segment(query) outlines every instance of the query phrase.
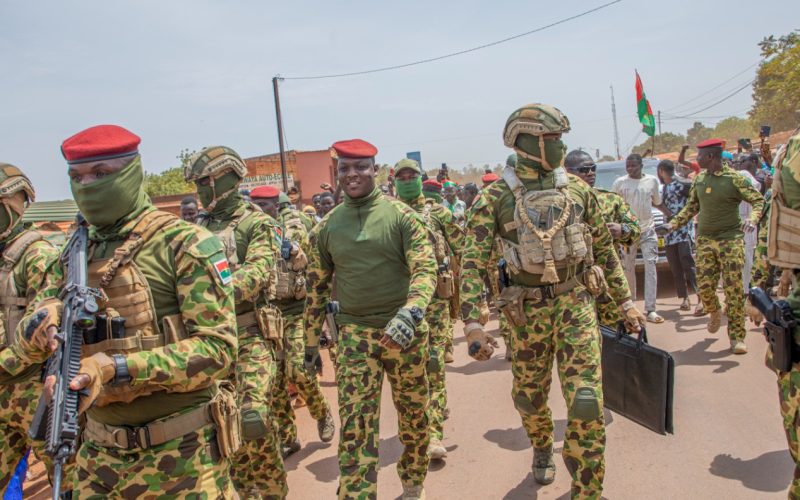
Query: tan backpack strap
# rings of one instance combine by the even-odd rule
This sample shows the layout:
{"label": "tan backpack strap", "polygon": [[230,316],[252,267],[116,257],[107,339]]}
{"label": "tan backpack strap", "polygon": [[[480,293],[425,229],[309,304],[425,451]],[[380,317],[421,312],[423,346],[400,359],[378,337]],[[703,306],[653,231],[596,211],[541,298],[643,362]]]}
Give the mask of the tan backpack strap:
{"label": "tan backpack strap", "polygon": [[516,174],[515,169],[507,165],[502,172],[502,177],[511,190],[514,195],[517,199],[521,198],[524,193],[524,187],[521,181]]}
{"label": "tan backpack strap", "polygon": [[42,235],[37,231],[25,231],[22,235],[11,243],[3,252],[3,263],[12,267],[17,264],[31,244],[44,239]]}

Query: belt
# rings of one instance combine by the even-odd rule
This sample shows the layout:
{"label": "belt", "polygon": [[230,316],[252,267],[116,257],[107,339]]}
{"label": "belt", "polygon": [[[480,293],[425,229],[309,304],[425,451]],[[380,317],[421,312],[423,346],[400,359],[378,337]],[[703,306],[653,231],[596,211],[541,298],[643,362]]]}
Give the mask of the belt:
{"label": "belt", "polygon": [[530,287],[522,287],[525,291],[523,296],[525,300],[531,300],[537,302],[541,302],[545,300],[551,299],[563,294],[569,292],[578,286],[584,284],[584,272],[561,283],[551,285]]}
{"label": "belt", "polygon": [[201,407],[184,414],[151,423],[144,426],[114,426],[103,424],[88,418],[84,430],[84,438],[105,447],[130,450],[135,449],[145,449],[157,446],[192,432],[213,422],[209,409],[209,403]]}

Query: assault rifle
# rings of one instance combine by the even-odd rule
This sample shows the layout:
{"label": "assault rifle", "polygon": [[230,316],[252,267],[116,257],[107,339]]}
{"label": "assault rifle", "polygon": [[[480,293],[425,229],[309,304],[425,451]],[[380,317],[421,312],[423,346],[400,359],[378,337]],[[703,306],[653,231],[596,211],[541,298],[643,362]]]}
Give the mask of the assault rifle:
{"label": "assault rifle", "polygon": [[96,298],[100,296],[99,290],[89,288],[87,284],[87,262],[88,228],[80,213],[77,217],[77,227],[62,255],[61,262],[66,268],[68,275],[60,296],[64,306],[59,330],[56,336],[59,346],[49,359],[45,367],[43,378],[56,377],[52,397],[48,404],[45,394],[41,396],[29,433],[31,439],[45,440],[45,452],[52,458],[54,463],[52,493],[53,500],[59,499],[62,467],[76,451],[80,430],[78,419],[79,397],[85,391],[74,391],[69,388],[70,381],[79,374],[83,338],[95,325],[98,308]]}
{"label": "assault rifle", "polygon": [[793,362],[800,360],[794,341],[793,334],[797,322],[788,303],[783,300],[774,301],[760,288],[754,287],[749,290],[750,302],[764,315],[765,321],[764,333],[772,351],[772,362],[773,368],[782,372],[787,372],[791,370]]}

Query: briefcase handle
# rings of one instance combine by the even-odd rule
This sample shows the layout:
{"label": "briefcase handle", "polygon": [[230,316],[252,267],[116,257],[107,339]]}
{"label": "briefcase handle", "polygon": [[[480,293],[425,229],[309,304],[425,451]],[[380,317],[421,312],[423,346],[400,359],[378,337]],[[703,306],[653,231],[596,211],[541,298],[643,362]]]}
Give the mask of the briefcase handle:
{"label": "briefcase handle", "polygon": [[[641,347],[641,345],[649,343],[645,326],[641,325],[640,330],[637,336],[637,347]],[[630,334],[627,333],[627,329],[624,322],[620,321],[617,328],[617,336],[615,337],[619,340],[623,337]]]}

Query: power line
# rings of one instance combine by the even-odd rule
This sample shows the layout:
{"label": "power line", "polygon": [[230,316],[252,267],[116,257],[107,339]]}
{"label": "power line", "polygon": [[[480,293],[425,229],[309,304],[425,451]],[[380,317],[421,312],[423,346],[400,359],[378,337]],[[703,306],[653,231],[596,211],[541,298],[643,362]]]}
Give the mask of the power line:
{"label": "power line", "polygon": [[699,109],[682,116],[672,116],[672,118],[690,118],[697,114],[707,110],[718,105],[736,95],[745,89],[751,86],[755,82],[755,78],[754,80],[749,81],[743,86],[735,90],[726,96],[711,104],[701,109]]}
{"label": "power line", "polygon": [[405,68],[437,61],[473,52],[498,45],[536,33],[560,25],[606,8],[610,6],[621,2],[623,0],[614,0],[597,7],[532,30],[499,40],[471,48],[438,56],[407,63],[383,67],[367,70],[343,73],[311,76],[287,77],[282,77],[287,80],[306,80],[334,78],[353,76],[369,74]]}
{"label": "power line", "polygon": [[737,77],[743,74],[752,68],[759,64],[759,61],[750,65],[734,75],[730,77],[724,81],[720,84],[712,88],[707,91],[700,94],[691,99],[671,108],[668,110],[661,110],[666,112],[675,110],[685,106],[685,105],[695,101],[702,97],[703,97],[725,85],[733,80]]}

